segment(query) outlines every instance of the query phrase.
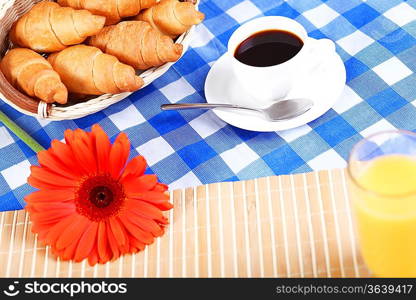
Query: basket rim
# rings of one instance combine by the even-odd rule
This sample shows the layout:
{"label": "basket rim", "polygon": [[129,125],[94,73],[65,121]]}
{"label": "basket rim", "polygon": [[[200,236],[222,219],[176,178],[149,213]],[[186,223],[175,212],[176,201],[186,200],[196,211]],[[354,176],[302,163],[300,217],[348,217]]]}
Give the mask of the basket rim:
{"label": "basket rim", "polygon": [[[45,120],[50,121],[71,120],[81,118],[103,110],[108,107],[126,98],[136,92],[129,92],[118,94],[107,94],[98,96],[87,101],[74,104],[70,106],[58,106],[54,104],[47,104],[40,101],[38,107],[37,113],[31,112],[20,107],[15,103],[7,98],[0,89],[0,98],[7,104],[23,114]],[[144,81],[144,86],[140,89],[142,89],[149,85],[168,71],[176,62],[169,62],[161,66],[152,68],[145,71],[139,75]],[[187,51],[189,47],[192,35],[193,35],[196,25],[194,25],[177,39],[176,42],[183,45],[183,50],[181,58]],[[2,8],[0,5],[0,20],[5,16],[8,10],[12,8],[12,4],[17,0],[6,0]],[[196,0],[195,7],[199,9],[200,0]]]}

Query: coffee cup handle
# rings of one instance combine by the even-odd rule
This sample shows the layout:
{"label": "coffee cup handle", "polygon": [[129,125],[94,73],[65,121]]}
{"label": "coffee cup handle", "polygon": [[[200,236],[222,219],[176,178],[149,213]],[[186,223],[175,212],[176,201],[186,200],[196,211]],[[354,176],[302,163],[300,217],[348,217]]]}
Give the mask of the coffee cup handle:
{"label": "coffee cup handle", "polygon": [[307,52],[305,57],[304,55],[304,64],[306,60],[307,61],[306,65],[308,66],[306,72],[311,73],[317,70],[327,58],[327,57],[335,52],[336,48],[335,44],[332,40],[328,39],[319,39],[309,38],[308,43],[308,48]]}

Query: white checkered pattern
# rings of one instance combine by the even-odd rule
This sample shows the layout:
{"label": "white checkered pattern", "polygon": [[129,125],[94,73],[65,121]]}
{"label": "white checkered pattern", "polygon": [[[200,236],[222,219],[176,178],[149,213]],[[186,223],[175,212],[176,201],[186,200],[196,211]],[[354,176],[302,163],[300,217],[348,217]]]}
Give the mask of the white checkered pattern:
{"label": "white checkered pattern", "polygon": [[109,116],[110,120],[122,131],[134,126],[138,125],[146,121],[146,120],[137,109],[133,104],[132,104],[123,110],[117,113],[113,114]]}
{"label": "white checkered pattern", "polygon": [[411,70],[402,62],[398,58],[394,57],[390,59],[377,66],[373,69],[388,85],[393,85],[403,79],[412,74],[412,70]]}
{"label": "white checkered pattern", "polygon": [[248,20],[253,18],[260,14],[261,14],[261,12],[252,2],[248,1],[244,1],[234,6],[226,12],[229,15],[233,18],[239,23],[243,23]]}
{"label": "white checkered pattern", "polygon": [[390,19],[398,25],[403,26],[409,23],[414,22],[416,21],[416,9],[410,6],[410,5],[406,3],[402,3],[398,5],[385,12],[384,16],[385,16]]}
{"label": "white checkered pattern", "polygon": [[5,127],[0,127],[0,148],[3,148],[13,143],[15,142]]}
{"label": "white checkered pattern", "polygon": [[238,173],[246,167],[251,163],[258,159],[260,157],[256,153],[245,144],[240,144],[235,147],[220,154],[221,158],[226,162],[229,167],[234,173]]}
{"label": "white checkered pattern", "polygon": [[325,4],[321,4],[315,8],[309,10],[303,13],[303,16],[307,18],[312,24],[319,28],[323,27],[328,24],[340,15],[334,10]]}
{"label": "white checkered pattern", "polygon": [[346,162],[335,150],[331,149],[327,150],[329,151],[324,152],[318,156],[308,162],[308,165],[315,170],[322,170],[327,169],[342,168],[346,167]]}
{"label": "white checkered pattern", "polygon": [[25,184],[30,174],[30,164],[28,161],[24,161],[20,163],[19,163],[8,168],[0,172],[8,184],[11,189],[15,189]]}
{"label": "white checkered pattern", "polygon": [[156,137],[158,138],[153,139],[146,143],[140,146],[136,149],[139,154],[145,157],[149,165],[154,165],[175,152],[173,148],[166,142],[164,138],[160,137]]}
{"label": "white checkered pattern", "polygon": [[374,40],[361,31],[358,30],[336,42],[347,52],[351,55],[353,56],[370,45],[374,42]]}

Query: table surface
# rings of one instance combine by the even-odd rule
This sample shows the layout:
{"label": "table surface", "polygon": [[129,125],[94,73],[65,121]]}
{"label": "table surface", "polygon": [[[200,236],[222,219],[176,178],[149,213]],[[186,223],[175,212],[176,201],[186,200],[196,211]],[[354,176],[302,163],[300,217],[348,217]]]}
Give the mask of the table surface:
{"label": "table surface", "polygon": [[[174,189],[216,182],[243,180],[274,175],[289,174],[343,166],[353,144],[367,135],[377,131],[396,128],[415,130],[416,109],[415,105],[416,85],[416,0],[310,0],[306,1],[284,0],[202,0],[200,8],[206,15],[206,20],[196,28],[191,47],[180,61],[151,85],[103,111],[78,120],[58,122],[49,122],[22,115],[0,101],[0,109],[5,112],[45,147],[49,147],[51,139],[62,139],[64,130],[77,128],[88,129],[95,123],[99,123],[113,139],[121,130],[128,134],[132,143],[132,155],[142,154],[147,158],[151,172],[156,173],[162,182],[169,184]],[[238,26],[248,20],[263,15],[280,15],[293,18],[304,26],[312,38],[331,38],[336,44],[338,53],[344,61],[347,71],[347,85],[343,94],[334,107],[319,119],[296,129],[282,132],[265,133],[249,132],[227,125],[210,112],[199,111],[179,112],[160,112],[160,104],[182,102],[204,102],[204,82],[211,65],[225,52],[229,37]],[[32,190],[25,184],[30,164],[37,164],[36,156],[19,140],[0,125],[0,131],[7,137],[0,140],[0,209],[19,209],[24,205],[23,197]]]}
{"label": "table surface", "polygon": [[135,255],[129,255],[110,263],[90,268],[86,262],[80,263],[61,262],[50,256],[50,250],[38,244],[25,211],[4,212],[0,214],[0,277],[223,277],[366,277],[371,276],[362,261],[357,245],[348,197],[345,169],[265,178],[247,181],[214,184],[174,191],[171,195],[175,208],[169,214],[171,223],[165,235],[144,251]]}

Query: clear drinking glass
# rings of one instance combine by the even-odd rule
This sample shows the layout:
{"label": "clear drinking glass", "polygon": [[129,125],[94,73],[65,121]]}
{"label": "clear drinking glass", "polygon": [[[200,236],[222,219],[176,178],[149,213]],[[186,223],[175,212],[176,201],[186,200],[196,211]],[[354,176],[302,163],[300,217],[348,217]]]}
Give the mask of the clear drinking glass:
{"label": "clear drinking glass", "polygon": [[367,265],[375,276],[386,277],[416,277],[416,134],[406,131],[396,130],[377,133],[359,142],[353,149],[350,156],[348,169],[350,193],[362,255]]}

